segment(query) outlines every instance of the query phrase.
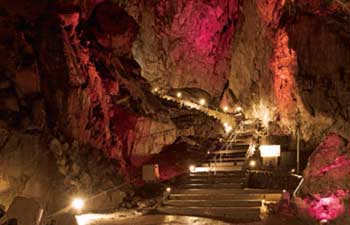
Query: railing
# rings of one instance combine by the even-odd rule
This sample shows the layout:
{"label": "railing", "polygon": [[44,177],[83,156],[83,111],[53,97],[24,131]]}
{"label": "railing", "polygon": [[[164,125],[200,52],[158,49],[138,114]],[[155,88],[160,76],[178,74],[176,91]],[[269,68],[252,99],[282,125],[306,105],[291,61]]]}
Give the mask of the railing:
{"label": "railing", "polygon": [[[228,138],[229,142],[234,142],[237,138],[238,133],[243,130],[244,126],[244,122],[242,120],[238,125],[236,129],[235,130],[231,132],[230,136]],[[216,174],[216,171],[218,160],[221,164],[222,162],[222,158],[225,153],[221,153],[220,151],[220,154],[216,154],[214,157],[214,174]],[[227,149],[229,144],[225,144],[227,145],[223,145],[219,150],[219,151]],[[211,171],[212,166],[210,160],[209,162],[209,167]]]}

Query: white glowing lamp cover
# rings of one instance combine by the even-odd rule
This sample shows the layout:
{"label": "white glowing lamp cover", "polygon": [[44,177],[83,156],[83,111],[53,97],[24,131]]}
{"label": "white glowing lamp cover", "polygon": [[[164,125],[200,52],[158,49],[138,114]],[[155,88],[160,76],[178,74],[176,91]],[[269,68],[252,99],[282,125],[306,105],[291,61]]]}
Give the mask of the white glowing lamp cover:
{"label": "white glowing lamp cover", "polygon": [[261,157],[279,157],[281,152],[281,150],[280,145],[262,145],[258,148],[260,149]]}

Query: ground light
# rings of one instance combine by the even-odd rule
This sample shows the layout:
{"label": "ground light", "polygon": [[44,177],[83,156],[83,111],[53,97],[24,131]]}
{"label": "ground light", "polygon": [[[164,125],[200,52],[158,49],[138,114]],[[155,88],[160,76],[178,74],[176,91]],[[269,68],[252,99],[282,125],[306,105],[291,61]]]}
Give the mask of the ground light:
{"label": "ground light", "polygon": [[253,168],[254,167],[256,166],[256,161],[254,160],[250,160],[249,162],[249,166]]}
{"label": "ground light", "polygon": [[170,188],[172,187],[167,187],[166,190],[166,192],[170,193],[172,189]]}
{"label": "ground light", "polygon": [[235,109],[235,111],[236,113],[244,111],[243,110],[243,108],[239,106],[238,105]]}
{"label": "ground light", "polygon": [[328,220],[324,219],[320,221],[320,225],[327,225],[328,224]]}
{"label": "ground light", "polygon": [[227,112],[229,110],[228,106],[224,106],[223,109],[224,112]]}
{"label": "ground light", "polygon": [[226,133],[230,133],[233,129],[232,126],[225,122],[223,125],[224,125],[224,129]]}
{"label": "ground light", "polygon": [[189,169],[191,172],[195,172],[196,167],[194,165],[190,165],[189,168]]}
{"label": "ground light", "polygon": [[159,90],[158,86],[157,88],[156,86],[153,90],[153,92],[157,93]]}
{"label": "ground light", "polygon": [[84,207],[85,203],[83,199],[79,198],[76,198],[72,200],[71,205],[72,208],[78,211],[81,211]]}
{"label": "ground light", "polygon": [[206,104],[206,100],[203,98],[202,97],[199,101],[199,104],[202,105],[202,106]]}
{"label": "ground light", "polygon": [[176,96],[179,98],[183,97],[182,96],[182,93],[181,92],[177,92]]}

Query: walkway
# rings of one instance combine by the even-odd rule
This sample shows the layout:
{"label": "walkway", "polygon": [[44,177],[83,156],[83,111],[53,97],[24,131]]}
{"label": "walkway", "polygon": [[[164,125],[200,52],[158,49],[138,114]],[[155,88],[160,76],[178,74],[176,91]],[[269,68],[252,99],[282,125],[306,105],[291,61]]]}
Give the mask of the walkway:
{"label": "walkway", "polygon": [[[136,216],[128,218],[113,217],[114,214],[103,215],[103,214],[88,214],[77,217],[81,219],[80,220],[79,225],[304,225],[297,218],[291,217],[285,217],[276,215],[268,217],[266,220],[262,221],[247,223],[230,223],[217,220],[209,219],[205,218],[184,216],[164,215],[156,215]],[[91,219],[86,219],[93,216],[93,215],[97,218],[95,220]]]}

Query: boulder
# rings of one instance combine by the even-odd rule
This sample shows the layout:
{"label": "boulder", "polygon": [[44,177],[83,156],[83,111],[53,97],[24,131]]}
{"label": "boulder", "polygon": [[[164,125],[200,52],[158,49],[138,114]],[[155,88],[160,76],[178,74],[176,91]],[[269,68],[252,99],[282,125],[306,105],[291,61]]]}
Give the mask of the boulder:
{"label": "boulder", "polygon": [[350,152],[346,145],[346,140],[337,134],[332,133],[326,136],[309,158],[309,161],[307,167],[304,171],[304,181],[300,190],[300,196],[295,200],[302,217],[319,221],[322,220],[334,221],[339,224],[347,224],[350,222],[349,217],[349,208],[348,204],[343,204],[349,199],[350,181]]}
{"label": "boulder", "polygon": [[5,216],[0,220],[1,224],[4,222],[8,224],[11,219],[13,220],[14,218],[18,222],[14,224],[23,225],[39,225],[41,221],[43,213],[43,209],[37,201],[31,198],[27,198],[19,196],[15,197],[8,210]]}

